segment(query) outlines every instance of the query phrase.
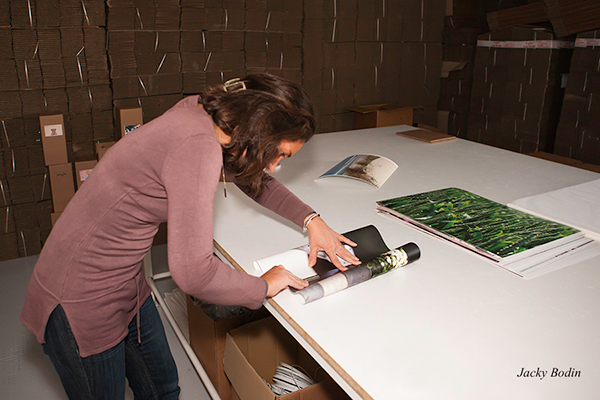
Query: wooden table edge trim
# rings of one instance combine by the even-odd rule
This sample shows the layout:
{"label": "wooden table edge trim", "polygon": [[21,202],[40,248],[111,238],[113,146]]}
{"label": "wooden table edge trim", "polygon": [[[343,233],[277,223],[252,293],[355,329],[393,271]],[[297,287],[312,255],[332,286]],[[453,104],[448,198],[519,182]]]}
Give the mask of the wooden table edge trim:
{"label": "wooden table edge trim", "polygon": [[[267,301],[296,331],[341,377],[358,395],[365,400],[375,400],[335,361],[304,329],[303,329],[290,317],[288,313],[284,311],[274,299],[270,297]],[[213,240],[214,245],[218,250],[231,264],[236,269],[246,273],[246,272],[224,248],[215,240]]]}

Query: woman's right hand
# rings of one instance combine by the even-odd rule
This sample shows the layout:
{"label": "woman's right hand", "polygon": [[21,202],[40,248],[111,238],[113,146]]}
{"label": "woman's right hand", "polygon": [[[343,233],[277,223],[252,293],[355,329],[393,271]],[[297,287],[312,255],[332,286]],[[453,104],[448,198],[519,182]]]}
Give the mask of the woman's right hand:
{"label": "woman's right hand", "polygon": [[267,283],[268,287],[267,293],[267,297],[273,297],[283,290],[290,286],[296,289],[302,289],[309,285],[307,281],[296,276],[286,269],[281,265],[276,265],[261,276]]}

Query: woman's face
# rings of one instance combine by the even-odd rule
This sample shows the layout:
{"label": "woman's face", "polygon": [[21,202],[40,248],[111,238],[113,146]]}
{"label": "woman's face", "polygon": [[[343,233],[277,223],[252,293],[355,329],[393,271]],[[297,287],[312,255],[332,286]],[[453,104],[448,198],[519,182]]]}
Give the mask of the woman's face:
{"label": "woman's face", "polygon": [[286,140],[282,140],[279,146],[279,153],[276,159],[269,163],[265,170],[270,172],[274,172],[276,167],[282,159],[291,157],[298,151],[300,150],[304,143],[300,141],[294,141],[294,142]]}

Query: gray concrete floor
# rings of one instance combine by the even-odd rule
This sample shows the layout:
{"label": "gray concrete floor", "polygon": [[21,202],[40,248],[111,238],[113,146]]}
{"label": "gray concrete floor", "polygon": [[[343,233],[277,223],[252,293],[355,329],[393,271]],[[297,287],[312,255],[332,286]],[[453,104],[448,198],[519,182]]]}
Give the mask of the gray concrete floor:
{"label": "gray concrete floor", "polygon": [[[8,261],[0,262],[0,399],[5,400],[25,400],[29,399],[62,400],[67,399],[55,370],[35,338],[19,321],[19,317],[24,299],[26,287],[38,256],[31,256]],[[180,400],[210,400],[209,396],[176,336],[159,308],[173,355],[178,367],[181,390]],[[152,254],[155,271],[166,271],[166,245],[153,247]],[[174,285],[167,282],[161,282],[160,290],[169,290]],[[129,400],[134,398],[132,393],[128,388],[125,398]]]}

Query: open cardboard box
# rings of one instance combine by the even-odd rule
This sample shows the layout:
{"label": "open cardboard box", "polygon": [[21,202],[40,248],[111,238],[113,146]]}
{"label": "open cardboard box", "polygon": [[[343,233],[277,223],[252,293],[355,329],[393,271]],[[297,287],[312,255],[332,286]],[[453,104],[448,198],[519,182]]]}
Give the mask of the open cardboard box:
{"label": "open cardboard box", "polygon": [[378,104],[374,105],[366,105],[351,107],[347,110],[356,112],[355,119],[355,129],[362,129],[406,124],[411,126],[413,122],[413,107],[403,107],[391,104]]}
{"label": "open cardboard box", "polygon": [[[268,317],[245,325],[229,332],[226,339],[224,367],[227,376],[233,387],[236,396],[241,400],[341,400],[349,399],[348,395],[330,378],[286,330],[274,318]],[[299,367],[318,382],[310,386],[283,396],[276,396],[263,381],[271,382],[276,369],[281,361]]]}
{"label": "open cardboard box", "polygon": [[227,378],[223,369],[226,337],[227,333],[231,330],[258,319],[269,315],[266,309],[262,308],[249,315],[242,315],[234,317],[214,320],[202,311],[200,307],[196,306],[190,296],[187,296],[188,324],[189,324],[190,344],[222,400],[229,400],[233,398],[233,393],[230,382]]}
{"label": "open cardboard box", "polygon": [[397,135],[414,139],[428,143],[435,143],[447,141],[456,139],[456,137],[448,134],[441,129],[434,127],[422,124],[417,124],[417,126],[415,129],[399,132],[397,132]]}
{"label": "open cardboard box", "polygon": [[116,119],[119,130],[121,134],[121,137],[125,137],[129,133],[143,125],[143,115],[142,108],[137,107],[135,108],[116,108]]}

